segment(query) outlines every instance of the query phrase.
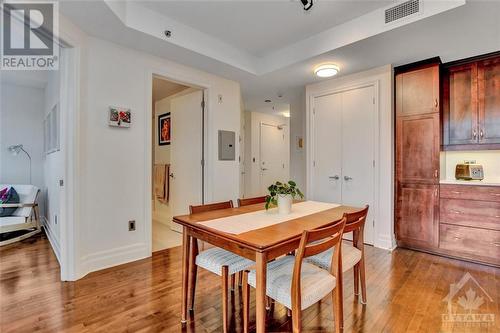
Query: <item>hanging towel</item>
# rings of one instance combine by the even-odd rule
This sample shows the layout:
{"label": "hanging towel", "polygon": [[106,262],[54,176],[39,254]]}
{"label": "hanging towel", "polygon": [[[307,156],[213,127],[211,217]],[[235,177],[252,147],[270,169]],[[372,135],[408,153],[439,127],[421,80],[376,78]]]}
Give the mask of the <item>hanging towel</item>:
{"label": "hanging towel", "polygon": [[169,203],[169,172],[170,164],[155,164],[154,173],[154,185],[156,198],[163,203]]}

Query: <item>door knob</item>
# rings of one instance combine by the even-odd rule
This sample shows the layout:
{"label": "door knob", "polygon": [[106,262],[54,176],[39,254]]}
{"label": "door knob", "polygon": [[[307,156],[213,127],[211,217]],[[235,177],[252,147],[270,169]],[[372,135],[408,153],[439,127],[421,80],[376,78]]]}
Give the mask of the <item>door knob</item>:
{"label": "door knob", "polygon": [[353,180],[352,179],[352,177],[348,176],[344,176],[344,180],[347,181]]}
{"label": "door knob", "polygon": [[329,179],[338,180],[339,180],[340,177],[337,175],[333,175],[335,176],[329,176]]}

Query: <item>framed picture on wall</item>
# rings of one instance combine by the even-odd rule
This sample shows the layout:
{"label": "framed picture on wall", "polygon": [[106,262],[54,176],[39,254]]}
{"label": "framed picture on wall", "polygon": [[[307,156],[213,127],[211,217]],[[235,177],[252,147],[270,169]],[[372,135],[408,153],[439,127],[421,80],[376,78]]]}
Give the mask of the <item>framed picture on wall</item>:
{"label": "framed picture on wall", "polygon": [[123,108],[111,106],[109,108],[109,117],[108,122],[109,126],[127,128],[129,128],[131,123],[131,112],[129,108]]}
{"label": "framed picture on wall", "polygon": [[170,112],[166,113],[165,113],[158,116],[158,142],[160,146],[165,145],[170,145],[171,141],[171,117]]}

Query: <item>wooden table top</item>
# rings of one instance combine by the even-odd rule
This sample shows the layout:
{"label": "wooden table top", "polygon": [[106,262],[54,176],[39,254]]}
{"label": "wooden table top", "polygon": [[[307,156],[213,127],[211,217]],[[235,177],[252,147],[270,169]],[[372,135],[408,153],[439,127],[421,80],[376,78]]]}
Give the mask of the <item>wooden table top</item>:
{"label": "wooden table top", "polygon": [[256,204],[247,206],[234,208],[211,211],[202,213],[178,216],[173,217],[173,221],[184,226],[219,237],[225,238],[228,240],[258,251],[263,251],[276,245],[296,238],[300,238],[304,230],[314,229],[330,225],[341,219],[344,213],[349,213],[360,210],[361,208],[346,206],[340,206],[305,216],[269,226],[235,235],[223,232],[206,226],[200,222],[253,212],[266,209],[264,204]]}

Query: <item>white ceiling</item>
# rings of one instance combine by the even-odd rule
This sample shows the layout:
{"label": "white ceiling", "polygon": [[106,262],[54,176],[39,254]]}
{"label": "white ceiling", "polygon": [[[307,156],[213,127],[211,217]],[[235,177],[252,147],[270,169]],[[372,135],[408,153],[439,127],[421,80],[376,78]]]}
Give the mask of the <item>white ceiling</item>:
{"label": "white ceiling", "polygon": [[256,0],[252,1],[140,1],[140,4],[163,15],[173,18],[177,21],[218,38],[230,44],[247,51],[257,56],[262,56],[278,49],[299,41],[379,8],[384,7],[396,1],[351,0],[347,1],[316,1],[310,11],[303,11],[300,1],[280,0],[269,1]]}
{"label": "white ceiling", "polygon": [[[340,67],[339,77],[387,64],[399,65],[439,55],[444,62],[500,50],[500,1],[483,1],[475,0],[451,10],[404,25],[391,30],[365,37],[356,37],[354,27],[348,37],[353,38],[342,46],[330,49],[327,40],[316,40],[312,46],[327,49],[312,56],[284,64],[281,68],[259,74],[255,74],[211,56],[163,40],[144,32],[126,26],[103,1],[83,1],[61,2],[62,13],[89,34],[106,40],[203,70],[240,82],[246,110],[270,110],[273,105],[278,106],[290,103],[304,91],[304,85],[322,80],[313,76],[312,70],[316,64],[326,61],[336,62]],[[199,22],[205,22],[208,29],[215,29],[214,18],[210,16],[208,10],[204,9],[205,18]],[[199,15],[199,3],[192,3],[194,15]],[[223,6],[234,4],[234,13],[240,4],[231,1]],[[299,6],[298,11],[302,15],[299,2],[293,0],[292,4]],[[301,45],[314,37],[309,37],[295,45]],[[180,21],[187,13],[174,17]],[[281,52],[285,56],[295,53],[285,48],[289,53]],[[286,41],[294,40],[295,35],[291,34]],[[218,6],[223,2],[211,2],[213,6]],[[272,99],[273,103],[264,103],[266,98]],[[221,37],[228,41],[227,33]],[[288,7],[288,0],[281,4]],[[256,43],[252,47],[264,45]],[[258,17],[249,17],[258,21]],[[363,1],[358,6],[365,6]],[[333,38],[339,36],[328,34]],[[283,49],[274,52],[279,54]],[[188,24],[187,17],[184,22]]]}

